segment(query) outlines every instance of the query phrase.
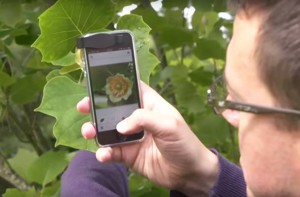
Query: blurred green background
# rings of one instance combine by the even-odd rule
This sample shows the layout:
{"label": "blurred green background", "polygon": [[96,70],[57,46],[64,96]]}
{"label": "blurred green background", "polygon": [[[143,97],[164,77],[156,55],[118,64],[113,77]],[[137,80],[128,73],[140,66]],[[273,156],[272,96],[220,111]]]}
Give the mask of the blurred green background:
{"label": "blurred green background", "polygon": [[[160,0],[156,1],[146,0],[80,0],[76,1],[64,0],[1,0],[0,5],[0,142],[0,194],[6,197],[43,196],[52,197],[59,196],[60,188],[60,177],[72,157],[78,149],[96,150],[93,141],[87,142],[81,138],[80,125],[90,117],[76,113],[75,105],[87,92],[84,86],[84,78],[80,63],[76,57],[75,43],[77,38],[89,32],[118,29],[129,29],[134,32],[142,80],[148,83],[180,111],[192,129],[204,144],[216,149],[233,162],[238,162],[239,156],[236,133],[222,118],[213,114],[206,101],[206,90],[214,79],[223,72],[226,47],[231,36],[233,17],[229,14],[224,0]],[[150,196],[168,196],[168,191],[153,184],[139,175],[133,173],[129,175],[131,196],[145,197]]]}

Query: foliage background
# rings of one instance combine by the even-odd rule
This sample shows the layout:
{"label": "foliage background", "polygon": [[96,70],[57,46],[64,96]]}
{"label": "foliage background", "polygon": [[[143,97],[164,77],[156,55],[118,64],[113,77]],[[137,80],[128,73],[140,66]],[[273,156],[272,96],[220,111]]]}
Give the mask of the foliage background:
{"label": "foliage background", "polygon": [[[87,93],[81,68],[75,49],[76,38],[86,33],[100,31],[118,29],[128,29],[134,32],[139,65],[142,79],[148,83],[179,110],[201,141],[209,147],[213,147],[234,162],[238,161],[238,153],[236,136],[233,130],[222,118],[215,116],[206,103],[206,91],[213,79],[222,73],[225,57],[225,49],[232,32],[232,17],[227,13],[226,0],[161,0],[157,1],[145,0],[60,0],[56,1],[32,0],[0,0],[0,160],[0,194],[6,197],[14,196],[59,196],[60,176],[77,149],[95,150],[95,142],[83,140],[80,133],[82,123],[89,120],[89,116],[84,116],[76,112],[75,105]],[[131,196],[167,196],[168,192],[132,172],[129,177]]]}

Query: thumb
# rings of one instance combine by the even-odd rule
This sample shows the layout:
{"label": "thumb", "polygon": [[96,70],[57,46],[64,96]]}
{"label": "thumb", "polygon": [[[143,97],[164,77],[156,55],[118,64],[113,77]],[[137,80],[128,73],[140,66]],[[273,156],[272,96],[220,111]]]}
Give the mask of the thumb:
{"label": "thumb", "polygon": [[141,131],[142,130],[144,130],[150,133],[154,136],[158,136],[162,134],[166,135],[172,131],[179,129],[180,129],[180,122],[181,122],[178,118],[171,116],[164,115],[162,114],[147,110],[148,109],[138,109],[133,112],[131,116],[130,116],[118,123],[116,129],[122,134],[127,135],[137,133]]}

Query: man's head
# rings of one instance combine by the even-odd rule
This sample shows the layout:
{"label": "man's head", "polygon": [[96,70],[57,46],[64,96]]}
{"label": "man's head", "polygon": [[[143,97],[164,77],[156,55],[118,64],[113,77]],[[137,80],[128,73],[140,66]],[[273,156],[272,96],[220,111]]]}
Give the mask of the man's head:
{"label": "man's head", "polygon": [[[287,1],[281,0],[230,0],[231,7],[235,10],[236,14],[242,13],[250,17],[254,15],[260,15],[260,24],[257,34],[258,32],[257,42],[254,50],[255,54],[254,56],[257,66],[259,77],[266,86],[274,98],[276,98],[276,106],[280,107],[300,110],[300,35],[300,2],[296,0],[291,0]],[[276,120],[276,124],[279,126],[287,127],[292,129],[300,127],[300,117],[289,116],[278,116],[279,120]]]}
{"label": "man's head", "polygon": [[[247,0],[243,1],[233,0],[231,2],[236,9],[236,14],[233,37],[228,48],[225,75],[229,92],[228,99],[233,101],[269,107],[279,107],[300,110],[300,0]],[[248,187],[255,196],[288,196],[300,192],[298,186],[300,182],[300,116],[272,114],[263,115],[227,110],[223,114],[227,120],[239,129],[239,140],[241,155],[241,163]]]}

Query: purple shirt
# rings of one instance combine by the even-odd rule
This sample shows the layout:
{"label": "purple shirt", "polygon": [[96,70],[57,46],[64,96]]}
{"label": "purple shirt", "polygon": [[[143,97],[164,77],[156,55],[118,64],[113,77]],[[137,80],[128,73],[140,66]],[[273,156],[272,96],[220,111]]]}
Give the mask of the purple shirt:
{"label": "purple shirt", "polygon": [[[69,166],[62,177],[61,194],[62,197],[94,197],[98,196],[113,197],[129,197],[128,182],[127,178],[128,174],[127,168],[121,164],[114,163],[104,164],[98,162],[95,157],[95,154],[87,151],[79,151],[70,163]],[[219,156],[219,173],[217,181],[211,191],[210,196],[231,197],[233,196],[246,197],[246,186],[242,170],[236,165],[223,158],[216,151],[212,151]],[[170,197],[184,197],[185,195],[176,191],[170,191]]]}

